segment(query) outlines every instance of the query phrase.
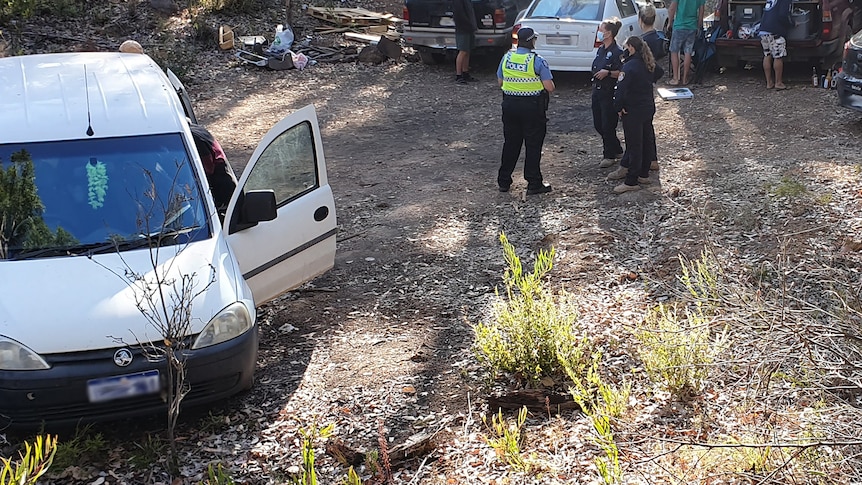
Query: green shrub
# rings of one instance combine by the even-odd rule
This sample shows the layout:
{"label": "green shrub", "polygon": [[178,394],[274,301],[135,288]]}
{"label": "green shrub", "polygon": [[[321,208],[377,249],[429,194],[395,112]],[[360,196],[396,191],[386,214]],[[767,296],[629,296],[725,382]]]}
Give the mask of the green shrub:
{"label": "green shrub", "polygon": [[703,249],[699,259],[693,261],[689,260],[682,255],[679,256],[682,274],[678,277],[698,305],[708,304],[711,308],[716,306],[720,297],[719,286],[719,281],[722,275],[719,263],[712,252],[708,249]]}
{"label": "green shrub", "polygon": [[330,424],[322,428],[318,428],[315,422],[310,428],[300,430],[302,441],[301,449],[303,462],[301,469],[300,476],[292,478],[295,485],[318,485],[317,476],[315,466],[315,449],[318,439],[326,439],[331,436],[334,428],[334,424]]}
{"label": "green shrub", "polygon": [[643,322],[638,325],[635,336],[640,344],[638,351],[647,373],[651,380],[663,386],[665,390],[684,401],[701,392],[715,356],[726,339],[726,331],[717,337],[715,341],[711,341],[709,319],[705,317],[699,308],[693,311],[685,310],[685,315],[680,315],[680,310],[675,306],[660,305],[648,312]]}
{"label": "green shrub", "polygon": [[612,422],[623,415],[627,408],[631,390],[631,384],[626,382],[619,388],[603,380],[598,370],[601,355],[597,351],[592,357],[592,363],[587,370],[585,375],[570,375],[575,385],[569,390],[575,401],[593,425],[594,433],[592,440],[601,448],[603,455],[596,458],[595,463],[600,477],[605,484],[610,485],[622,482],[622,469],[619,458],[619,450],[614,438],[612,427]]}
{"label": "green shrub", "polygon": [[76,428],[74,435],[70,439],[65,439],[56,446],[56,454],[54,457],[53,464],[56,469],[63,470],[71,466],[77,466],[86,462],[98,460],[107,456],[108,448],[107,442],[101,433],[90,434],[91,425],[88,425],[81,428]]}
{"label": "green shrub", "polygon": [[0,485],[35,485],[40,477],[48,471],[52,464],[57,448],[57,437],[49,435],[45,437],[37,436],[34,443],[24,442],[25,452],[18,455],[20,459],[16,462],[6,458],[0,457]]}
{"label": "green shrub", "polygon": [[235,485],[236,483],[227,471],[223,467],[220,462],[215,468],[210,464],[207,469],[207,479],[198,483],[198,485]]}
{"label": "green shrub", "polygon": [[86,9],[89,3],[85,0],[0,0],[0,23],[4,23],[13,18],[25,18],[54,16],[59,17],[73,17],[80,16]]}
{"label": "green shrub", "polygon": [[498,410],[497,414],[492,416],[489,424],[486,415],[482,417],[483,422],[493,436],[485,438],[490,447],[494,449],[499,460],[507,464],[517,471],[526,472],[530,470],[529,462],[522,457],[521,446],[523,441],[522,430],[526,420],[527,408],[522,406],[515,423],[509,423],[502,415],[502,410]]}
{"label": "green shrub", "polygon": [[770,189],[770,193],[775,196],[792,198],[807,194],[808,191],[804,184],[789,176],[785,176],[781,178],[780,182],[774,185]]}
{"label": "green shrub", "polygon": [[564,292],[557,299],[543,284],[543,278],[552,268],[555,250],[540,251],[537,256],[532,273],[524,274],[520,259],[502,232],[500,238],[507,266],[504,278],[506,289],[506,298],[494,305],[494,322],[477,324],[474,328],[476,338],[474,350],[478,360],[495,372],[503,371],[515,374],[534,383],[539,381],[542,377],[562,375],[566,366],[576,369],[585,369],[590,353],[590,346],[585,334],[578,326],[578,317]]}

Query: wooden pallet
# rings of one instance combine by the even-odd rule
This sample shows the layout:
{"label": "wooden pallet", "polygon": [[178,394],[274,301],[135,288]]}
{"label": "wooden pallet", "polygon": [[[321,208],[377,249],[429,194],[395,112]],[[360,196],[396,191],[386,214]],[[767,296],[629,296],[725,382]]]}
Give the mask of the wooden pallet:
{"label": "wooden pallet", "polygon": [[387,24],[395,24],[403,20],[391,14],[382,14],[360,8],[337,8],[315,7],[308,7],[308,14],[314,17],[336,25],[343,26],[353,25],[364,26]]}

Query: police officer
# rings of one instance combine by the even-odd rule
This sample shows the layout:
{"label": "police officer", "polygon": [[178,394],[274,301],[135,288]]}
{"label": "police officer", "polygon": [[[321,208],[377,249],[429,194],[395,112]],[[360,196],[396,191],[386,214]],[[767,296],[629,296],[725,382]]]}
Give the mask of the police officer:
{"label": "police officer", "polygon": [[649,142],[649,136],[654,132],[652,124],[656,109],[653,91],[656,65],[651,50],[639,36],[630,36],[625,43],[626,60],[619,75],[614,101],[614,107],[622,121],[626,141],[629,164],[624,183],[616,186],[613,191],[619,194],[640,189],[640,184],[650,184],[649,175],[650,157],[652,152]]}
{"label": "police officer", "polygon": [[602,138],[603,152],[603,159],[599,166],[605,168],[616,165],[616,160],[622,157],[623,153],[622,145],[616,133],[619,118],[613,106],[613,99],[616,80],[622,67],[622,51],[615,40],[622,24],[618,17],[605,20],[601,23],[597,32],[596,40],[601,43],[591,67],[591,71],[593,75],[592,106],[593,119],[595,128]]}
{"label": "police officer", "polygon": [[525,145],[524,177],[527,182],[527,195],[547,193],[552,190],[551,186],[543,181],[540,166],[541,152],[546,132],[549,95],[556,88],[546,60],[532,51],[537,35],[532,28],[524,27],[517,32],[518,42],[517,49],[506,53],[503,57],[497,71],[498,82],[503,92],[502,111],[502,119],[504,127],[504,142],[497,180],[500,192],[508,192],[512,183],[512,175],[521,151],[521,146]]}

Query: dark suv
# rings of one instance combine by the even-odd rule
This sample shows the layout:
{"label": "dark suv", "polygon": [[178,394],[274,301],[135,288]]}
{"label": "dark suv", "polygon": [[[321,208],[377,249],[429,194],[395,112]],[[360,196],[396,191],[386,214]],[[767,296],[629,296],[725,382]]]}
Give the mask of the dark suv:
{"label": "dark suv", "polygon": [[[415,47],[423,62],[430,64],[440,62],[446,59],[447,54],[452,55],[456,52],[455,33],[452,4],[450,0],[405,0],[405,5],[403,10],[404,26],[403,38],[406,45]],[[511,47],[512,42],[511,35],[512,27],[519,12],[528,6],[530,0],[471,0],[477,18],[476,49],[486,50],[495,49],[501,53]]]}

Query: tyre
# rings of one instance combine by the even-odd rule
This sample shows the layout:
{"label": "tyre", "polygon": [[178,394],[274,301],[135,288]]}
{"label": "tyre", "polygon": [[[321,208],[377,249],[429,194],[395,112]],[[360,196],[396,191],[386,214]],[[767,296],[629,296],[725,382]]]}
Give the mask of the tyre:
{"label": "tyre", "polygon": [[426,49],[419,49],[418,52],[420,59],[424,64],[433,65],[443,63],[445,60],[445,54]]}

